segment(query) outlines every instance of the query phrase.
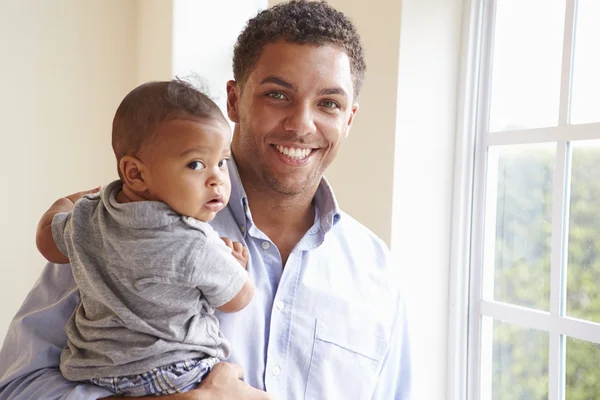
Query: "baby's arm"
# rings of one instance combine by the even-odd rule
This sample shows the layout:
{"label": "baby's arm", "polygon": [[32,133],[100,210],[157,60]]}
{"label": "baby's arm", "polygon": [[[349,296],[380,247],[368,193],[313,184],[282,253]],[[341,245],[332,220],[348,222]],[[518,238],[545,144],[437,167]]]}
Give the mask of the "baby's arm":
{"label": "baby's arm", "polygon": [[53,263],[62,264],[70,263],[68,257],[61,252],[55,242],[52,233],[52,222],[56,214],[66,212],[72,211],[75,202],[80,199],[83,195],[97,192],[101,188],[97,188],[89,191],[80,192],[58,199],[46,212],[42,217],[38,225],[36,235],[36,245],[41,254],[49,261]]}
{"label": "baby's arm", "polygon": [[255,286],[249,275],[247,280],[244,284],[242,288],[233,299],[218,308],[221,312],[227,313],[231,313],[236,312],[241,310],[249,304],[253,297],[255,292]]}
{"label": "baby's arm", "polygon": [[[245,307],[250,302],[254,295],[255,290],[255,286],[249,275],[248,279],[242,288],[234,298],[218,308],[221,312],[230,313],[239,311]],[[231,249],[233,257],[246,269],[249,256],[248,253],[248,249],[239,242],[234,242],[230,239],[226,237],[221,237],[224,243]]]}
{"label": "baby's arm", "polygon": [[253,281],[245,268],[248,260],[248,251],[239,243],[233,243],[229,239],[223,240],[216,235],[211,234],[203,244],[193,245],[196,251],[194,272],[192,280],[196,285],[211,306],[227,313],[237,312],[245,307],[254,296],[255,288]]}

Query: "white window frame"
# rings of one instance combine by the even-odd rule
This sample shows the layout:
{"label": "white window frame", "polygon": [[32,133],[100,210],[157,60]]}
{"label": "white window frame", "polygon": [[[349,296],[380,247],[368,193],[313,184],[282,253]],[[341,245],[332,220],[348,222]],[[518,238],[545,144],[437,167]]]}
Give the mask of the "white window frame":
{"label": "white window frame", "polygon": [[[566,274],[565,237],[568,227],[568,211],[569,141],[600,139],[600,123],[568,125],[576,0],[566,0],[559,114],[559,122],[557,127],[490,133],[483,130],[489,118],[492,45],[493,41],[495,0],[466,0],[463,36],[463,48],[458,109],[452,226],[451,269],[450,274],[448,353],[448,400],[489,400],[489,394],[481,394],[481,364],[492,360],[480,350],[482,341],[487,340],[491,343],[491,338],[482,338],[482,316],[549,333],[549,400],[563,400],[565,390],[564,373],[565,351],[565,336],[600,344],[600,324],[567,317],[565,311]],[[489,221],[495,221],[495,210],[485,209],[486,203],[485,187],[487,175],[487,150],[490,146],[545,143],[556,142],[556,150],[552,200],[552,219],[550,289],[550,311],[546,312],[483,299],[483,267],[484,233],[493,232],[493,225],[484,227],[487,211]]]}

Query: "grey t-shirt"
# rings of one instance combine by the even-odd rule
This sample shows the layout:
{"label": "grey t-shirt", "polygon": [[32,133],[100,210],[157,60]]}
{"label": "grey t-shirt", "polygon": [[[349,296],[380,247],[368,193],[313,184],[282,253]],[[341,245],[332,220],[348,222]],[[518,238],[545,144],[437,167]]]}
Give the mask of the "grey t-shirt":
{"label": "grey t-shirt", "polygon": [[61,371],[67,379],[74,380],[140,374],[159,366],[196,357],[209,357],[228,358],[231,344],[221,335],[214,309],[230,301],[241,289],[248,278],[247,272],[234,258],[228,248],[209,224],[192,218],[179,215],[164,203],[155,201],[118,203],[115,198],[122,185],[117,181],[105,187],[100,194],[88,195],[76,203],[72,212],[57,214],[52,223],[53,238],[58,248],[70,259],[75,280],[80,290],[81,302],[65,327],[69,342],[61,355]]}

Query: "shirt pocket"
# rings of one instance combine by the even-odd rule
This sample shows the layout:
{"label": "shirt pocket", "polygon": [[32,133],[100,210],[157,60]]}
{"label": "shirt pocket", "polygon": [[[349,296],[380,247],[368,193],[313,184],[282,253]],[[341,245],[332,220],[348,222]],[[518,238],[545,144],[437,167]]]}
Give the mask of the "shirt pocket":
{"label": "shirt pocket", "polygon": [[305,400],[328,399],[370,399],[377,383],[378,375],[387,344],[386,339],[381,336],[381,326],[379,322],[371,321],[364,321],[359,324],[342,320],[338,321],[317,318],[312,352],[305,395]]}

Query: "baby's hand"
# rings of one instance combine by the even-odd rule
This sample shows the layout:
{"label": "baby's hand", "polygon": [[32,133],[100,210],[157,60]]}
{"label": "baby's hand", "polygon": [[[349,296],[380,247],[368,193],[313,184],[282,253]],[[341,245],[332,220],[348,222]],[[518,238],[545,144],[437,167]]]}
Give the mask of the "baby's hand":
{"label": "baby's hand", "polygon": [[234,242],[230,239],[226,237],[221,237],[224,243],[232,250],[232,254],[241,265],[245,268],[247,268],[247,264],[249,256],[248,249],[239,242]]}

